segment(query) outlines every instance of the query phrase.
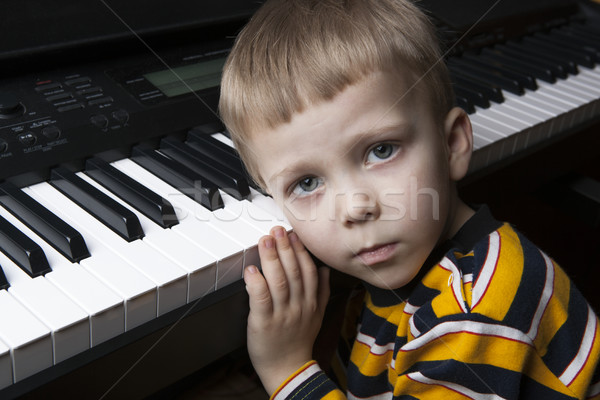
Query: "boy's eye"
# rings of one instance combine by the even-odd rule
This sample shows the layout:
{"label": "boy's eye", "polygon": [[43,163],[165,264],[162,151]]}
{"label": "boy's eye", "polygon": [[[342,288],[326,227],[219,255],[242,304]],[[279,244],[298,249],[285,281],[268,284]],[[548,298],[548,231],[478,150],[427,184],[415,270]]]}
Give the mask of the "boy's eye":
{"label": "boy's eye", "polygon": [[391,144],[387,144],[379,144],[370,150],[367,156],[367,162],[376,162],[387,159],[392,156],[395,151],[397,146]]}
{"label": "boy's eye", "polygon": [[309,194],[318,188],[322,182],[320,179],[313,177],[305,177],[296,183],[293,189],[293,194],[300,196],[304,195]]}

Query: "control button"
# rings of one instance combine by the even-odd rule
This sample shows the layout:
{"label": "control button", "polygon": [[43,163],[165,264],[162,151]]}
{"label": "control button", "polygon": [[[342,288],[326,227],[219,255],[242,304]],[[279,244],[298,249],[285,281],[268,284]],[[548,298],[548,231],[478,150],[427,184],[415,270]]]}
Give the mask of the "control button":
{"label": "control button", "polygon": [[91,100],[88,103],[88,105],[95,105],[107,103],[111,103],[115,100],[111,97],[102,97],[102,98]]}
{"label": "control button", "polygon": [[72,110],[84,108],[84,105],[80,103],[75,103],[77,104],[64,105],[66,106],[59,107],[58,106],[57,111],[62,112],[70,111]]}
{"label": "control button", "polygon": [[50,84],[45,84],[34,87],[37,92],[44,92],[62,88],[62,84],[60,83],[48,83]]}
{"label": "control button", "polygon": [[66,92],[64,93],[58,94],[46,97],[46,100],[50,102],[60,100],[69,99],[73,97],[71,93],[70,92]]}
{"label": "control button", "polygon": [[18,97],[12,93],[8,92],[0,92],[0,119],[9,119],[17,117],[23,114],[25,110],[24,106],[20,101]]}
{"label": "control button", "polygon": [[42,134],[49,139],[53,139],[51,140],[57,139],[60,137],[61,131],[57,126],[51,125],[52,126],[47,126],[42,129]]}
{"label": "control button", "polygon": [[90,94],[98,92],[102,92],[102,88],[97,86],[93,87],[90,87],[85,89],[79,90],[77,92],[78,95],[83,95]]}
{"label": "control button", "polygon": [[65,84],[69,86],[70,86],[87,83],[91,82],[91,79],[88,77],[79,77],[81,78],[76,78],[65,81]]}
{"label": "control button", "polygon": [[0,140],[0,153],[6,152],[8,149],[8,143],[6,141],[2,140]]}
{"label": "control button", "polygon": [[102,129],[106,129],[108,125],[109,121],[108,121],[107,117],[101,114],[96,114],[98,115],[92,115],[90,118],[91,123],[98,127]]}
{"label": "control button", "polygon": [[32,132],[28,131],[18,135],[17,138],[21,143],[27,146],[31,146],[35,144],[37,138]]}
{"label": "control button", "polygon": [[113,112],[112,112],[111,116],[116,120],[121,123],[125,125],[128,122],[129,118],[129,114],[126,110],[120,109]]}

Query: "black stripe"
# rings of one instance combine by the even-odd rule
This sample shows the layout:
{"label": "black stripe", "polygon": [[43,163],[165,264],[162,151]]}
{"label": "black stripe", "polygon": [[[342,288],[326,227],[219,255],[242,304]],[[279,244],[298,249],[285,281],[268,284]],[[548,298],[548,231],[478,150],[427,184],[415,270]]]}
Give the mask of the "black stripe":
{"label": "black stripe", "polygon": [[337,388],[335,385],[322,371],[318,371],[303,382],[306,383],[302,385],[289,395],[285,399],[292,400],[321,398]]}
{"label": "black stripe", "polygon": [[351,363],[348,368],[347,383],[348,381],[348,392],[357,397],[368,397],[383,393],[387,391],[392,391],[393,389],[388,379],[388,373],[386,368],[380,375],[372,377],[362,375],[355,364]]}
{"label": "black stripe", "polygon": [[547,353],[543,356],[543,360],[551,371],[559,377],[575,356],[578,350],[585,331],[588,317],[588,307],[586,302],[573,283],[574,282],[570,282],[570,295],[568,309],[568,317],[566,321],[560,328],[552,339],[548,346]]}
{"label": "black stripe", "polygon": [[[523,250],[524,264],[523,273],[516,294],[512,300],[512,304],[503,321],[507,325],[518,329],[524,332],[528,332],[530,328],[543,293],[547,273],[544,259],[541,253],[534,245],[517,232]],[[518,280],[518,277],[513,278]]]}

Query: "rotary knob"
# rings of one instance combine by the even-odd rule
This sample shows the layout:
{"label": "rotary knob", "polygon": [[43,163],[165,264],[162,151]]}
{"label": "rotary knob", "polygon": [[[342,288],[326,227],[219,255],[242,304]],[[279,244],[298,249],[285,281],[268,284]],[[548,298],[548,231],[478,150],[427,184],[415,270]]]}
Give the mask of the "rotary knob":
{"label": "rotary knob", "polygon": [[12,93],[8,92],[0,92],[0,119],[10,119],[15,118],[24,114],[25,109],[19,98]]}

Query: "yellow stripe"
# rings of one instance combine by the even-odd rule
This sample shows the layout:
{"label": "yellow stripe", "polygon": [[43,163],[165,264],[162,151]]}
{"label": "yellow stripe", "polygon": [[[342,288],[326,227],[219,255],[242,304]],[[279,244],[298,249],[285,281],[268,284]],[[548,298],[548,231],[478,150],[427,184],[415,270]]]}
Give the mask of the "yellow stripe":
{"label": "yellow stripe", "polygon": [[370,353],[370,347],[362,343],[355,342],[350,359],[358,368],[361,374],[367,376],[376,376],[383,372],[391,362],[393,353],[391,350],[382,355],[377,355]]}
{"label": "yellow stripe", "polygon": [[345,400],[346,398],[346,396],[339,390],[335,390],[331,392],[330,392],[321,399],[323,400]]}
{"label": "yellow stripe", "polygon": [[446,334],[423,346],[409,352],[399,352],[396,361],[396,371],[405,371],[416,362],[433,361],[451,359],[461,362],[479,364],[484,364],[522,373],[550,388],[563,394],[572,395],[570,391],[551,373],[532,347],[524,343],[498,337],[477,335],[465,332]]}
{"label": "yellow stripe", "polygon": [[479,303],[475,305],[473,311],[501,321],[509,310],[512,304],[508,299],[514,299],[520,283],[523,271],[523,264],[524,264],[522,247],[516,233],[508,224],[504,224],[498,231],[500,235],[500,251],[496,268],[486,291]]}

